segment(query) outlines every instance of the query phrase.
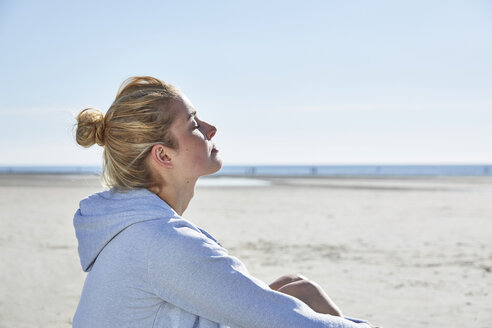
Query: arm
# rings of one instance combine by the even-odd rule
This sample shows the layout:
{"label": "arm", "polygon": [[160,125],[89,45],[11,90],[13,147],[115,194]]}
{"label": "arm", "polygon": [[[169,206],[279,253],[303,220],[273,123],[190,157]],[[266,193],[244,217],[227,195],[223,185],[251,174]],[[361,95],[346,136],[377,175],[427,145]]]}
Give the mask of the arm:
{"label": "arm", "polygon": [[166,230],[157,234],[149,250],[148,260],[149,278],[156,294],[165,300],[187,311],[219,323],[235,327],[244,327],[269,328],[280,327],[284,328],[313,327],[340,328],[359,328],[364,326],[339,317],[314,312],[307,305],[293,297],[271,290],[266,284],[251,276],[241,262],[227,254],[226,250],[204,235],[185,220],[176,220],[162,228]]}

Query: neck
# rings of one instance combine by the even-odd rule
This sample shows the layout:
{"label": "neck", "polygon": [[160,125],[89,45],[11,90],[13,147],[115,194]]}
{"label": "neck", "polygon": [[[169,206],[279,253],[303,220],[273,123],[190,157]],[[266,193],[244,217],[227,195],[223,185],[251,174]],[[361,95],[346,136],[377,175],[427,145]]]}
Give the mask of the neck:
{"label": "neck", "polygon": [[170,206],[175,210],[177,214],[181,216],[187,208],[189,203],[194,195],[195,186],[197,179],[187,179],[179,183],[169,183],[163,186],[161,186],[156,194]]}

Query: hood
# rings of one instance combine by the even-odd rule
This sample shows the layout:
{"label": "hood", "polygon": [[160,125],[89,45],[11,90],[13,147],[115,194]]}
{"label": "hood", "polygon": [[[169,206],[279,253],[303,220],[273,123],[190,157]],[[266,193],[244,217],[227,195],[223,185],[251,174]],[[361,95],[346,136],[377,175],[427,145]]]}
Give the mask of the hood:
{"label": "hood", "polygon": [[78,238],[78,251],[80,258],[82,269],[86,272],[90,270],[94,262],[99,254],[104,248],[115,236],[128,227],[136,223],[152,220],[169,218],[169,216],[178,216],[172,208],[156,195],[146,189],[137,189],[122,192],[112,189],[107,191],[94,194],[85,199],[80,202],[79,207],[74,217],[74,224],[77,240]]}

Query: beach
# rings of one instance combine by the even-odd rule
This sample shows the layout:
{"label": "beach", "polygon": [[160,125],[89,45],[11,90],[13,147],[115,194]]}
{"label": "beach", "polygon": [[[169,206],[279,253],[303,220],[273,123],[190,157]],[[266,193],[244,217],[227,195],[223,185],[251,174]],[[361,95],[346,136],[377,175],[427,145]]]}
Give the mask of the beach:
{"label": "beach", "polygon": [[[206,177],[197,188],[194,199],[183,216],[210,233],[234,256],[244,262],[252,275],[268,283],[285,273],[300,273],[319,283],[346,315],[364,319],[384,327],[490,327],[492,320],[492,177],[453,177],[399,178],[395,177],[297,178],[282,177],[242,178]],[[96,175],[55,175],[3,174],[0,178],[0,281],[0,327],[70,327],[86,275],[80,268],[72,219],[80,200],[95,192],[105,190]]]}

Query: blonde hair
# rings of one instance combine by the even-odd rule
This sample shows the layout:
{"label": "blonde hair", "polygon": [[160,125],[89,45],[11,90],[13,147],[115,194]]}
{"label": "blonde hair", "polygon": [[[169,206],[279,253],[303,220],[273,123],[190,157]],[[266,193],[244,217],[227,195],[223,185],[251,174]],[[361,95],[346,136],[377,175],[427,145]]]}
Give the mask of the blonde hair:
{"label": "blonde hair", "polygon": [[89,108],[82,110],[77,117],[76,132],[76,140],[79,145],[89,147],[96,143],[104,148],[102,178],[104,183],[108,186],[123,190],[135,188],[151,188],[157,185],[146,163],[146,159],[154,144],[162,144],[171,148],[177,148],[177,144],[169,129],[175,118],[175,114],[171,109],[171,101],[180,98],[179,90],[173,86],[150,76],[141,76],[139,77],[132,77],[124,81],[119,89],[115,100],[105,115],[100,110]]}

